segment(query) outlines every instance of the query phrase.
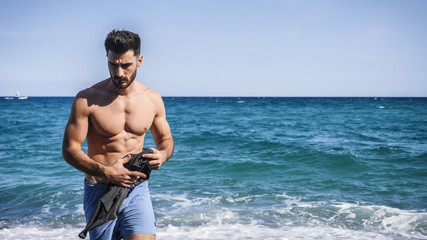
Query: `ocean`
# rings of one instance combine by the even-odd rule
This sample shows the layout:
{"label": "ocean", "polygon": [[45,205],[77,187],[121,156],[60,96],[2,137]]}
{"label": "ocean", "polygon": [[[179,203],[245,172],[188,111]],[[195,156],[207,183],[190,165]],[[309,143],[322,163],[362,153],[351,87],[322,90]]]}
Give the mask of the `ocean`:
{"label": "ocean", "polygon": [[[158,171],[153,172],[149,181],[157,224],[157,239],[177,240],[182,239],[266,239],[270,240],[305,239],[427,239],[427,98],[326,98],[164,97],[165,107],[176,145],[173,157]],[[62,158],[61,149],[63,133],[70,111],[73,97],[30,97],[26,100],[8,99],[1,97],[0,105],[0,239],[79,239],[77,235],[86,226],[82,210],[84,175],[67,164]],[[155,147],[152,137],[148,132],[144,147]]]}

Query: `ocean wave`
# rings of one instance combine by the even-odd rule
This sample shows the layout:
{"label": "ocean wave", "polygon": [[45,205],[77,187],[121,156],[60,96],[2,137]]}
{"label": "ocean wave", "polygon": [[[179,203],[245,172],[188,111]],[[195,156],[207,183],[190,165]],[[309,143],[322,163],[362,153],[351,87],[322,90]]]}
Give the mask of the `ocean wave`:
{"label": "ocean wave", "polygon": [[41,239],[46,240],[55,240],[59,239],[70,240],[74,240],[79,239],[77,236],[79,229],[70,226],[66,227],[57,228],[47,227],[35,226],[31,225],[20,225],[9,228],[0,229],[0,239],[9,240],[37,240]]}
{"label": "ocean wave", "polygon": [[408,236],[408,237],[396,234],[385,234],[374,232],[336,228],[333,228],[325,226],[318,226],[294,227],[284,226],[273,228],[254,223],[250,224],[229,224],[207,225],[199,227],[178,227],[170,225],[159,230],[158,237],[160,239],[170,239],[177,240],[186,239],[203,240],[242,239],[256,239],[277,240],[310,239],[353,239],[357,240],[362,239],[368,239],[383,240],[395,238],[402,239],[424,239],[423,236],[418,237],[414,236]]}
{"label": "ocean wave", "polygon": [[[388,239],[395,237],[402,239],[427,239],[427,211],[403,210],[391,207],[361,203],[327,202],[317,201],[313,202],[284,194],[272,194],[254,193],[246,195],[236,193],[223,196],[218,195],[202,197],[197,197],[193,199],[187,194],[177,195],[153,195],[154,199],[162,198],[174,203],[174,207],[168,206],[157,206],[158,226],[167,232],[169,227],[179,229],[185,232],[191,229],[196,232],[212,228],[211,234],[215,236],[213,228],[220,228],[227,224],[227,227],[249,225],[253,229],[264,229],[266,233],[270,231],[278,231],[284,234],[295,229],[311,228],[327,230],[332,233],[338,231],[342,234],[331,238],[350,236],[356,232],[367,234],[367,239],[377,239],[381,237]],[[313,235],[313,239],[329,239],[319,233],[321,235]],[[281,239],[267,234],[265,236],[274,239]],[[228,232],[229,236],[234,236],[232,232]],[[247,239],[247,235],[239,239]],[[258,234],[253,231],[254,237]],[[302,233],[299,237],[305,236]],[[169,237],[168,233],[163,233]]]}
{"label": "ocean wave", "polygon": [[[185,211],[179,213],[174,211],[157,216],[157,238],[174,240],[189,239],[199,240],[232,239],[268,239],[272,240],[295,239],[400,239],[427,239],[427,231],[426,226],[427,216],[425,212],[408,211],[382,206],[354,204],[348,203],[333,203],[329,204],[302,202],[298,199],[283,194],[275,196],[289,200],[289,206],[273,210],[261,209],[254,211],[236,210],[225,208]],[[45,225],[30,223],[20,224],[0,229],[0,239],[20,239],[24,240],[41,239],[78,239],[77,235],[81,230],[84,224],[74,225],[67,224]],[[193,209],[195,205],[186,200],[186,196],[159,196],[183,203],[185,206],[177,204],[176,208]]]}
{"label": "ocean wave", "polygon": [[[157,239],[180,240],[188,239],[191,240],[205,240],[242,239],[263,239],[270,240],[315,239],[368,239],[383,240],[390,239],[390,235],[384,235],[379,233],[324,227],[289,227],[285,226],[280,228],[271,228],[255,224],[211,224],[198,227],[184,226],[178,226],[170,225],[157,229]],[[59,239],[68,240],[78,240],[77,234],[82,230],[80,228],[72,227],[53,228],[47,227],[39,227],[28,225],[21,225],[11,228],[0,230],[0,238],[6,240],[37,240],[41,239],[46,240],[55,240]],[[412,238],[399,237],[399,239],[425,239],[412,236]]]}

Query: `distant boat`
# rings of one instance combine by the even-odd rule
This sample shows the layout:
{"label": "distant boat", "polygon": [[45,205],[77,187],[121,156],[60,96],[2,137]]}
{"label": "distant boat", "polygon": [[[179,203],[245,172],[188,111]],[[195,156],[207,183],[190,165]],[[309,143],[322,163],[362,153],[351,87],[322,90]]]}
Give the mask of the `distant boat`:
{"label": "distant boat", "polygon": [[19,92],[17,90],[16,97],[21,100],[28,99],[28,97],[26,96],[21,96]]}

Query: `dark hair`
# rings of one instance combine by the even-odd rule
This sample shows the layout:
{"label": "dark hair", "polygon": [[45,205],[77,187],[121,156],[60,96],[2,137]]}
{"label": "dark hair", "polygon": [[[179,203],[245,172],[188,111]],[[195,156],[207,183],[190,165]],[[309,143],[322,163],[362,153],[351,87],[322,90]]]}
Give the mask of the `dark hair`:
{"label": "dark hair", "polygon": [[140,55],[141,43],[140,37],[136,34],[132,32],[125,30],[117,30],[115,29],[108,34],[105,41],[105,48],[108,56],[108,51],[110,50],[113,52],[117,53],[122,54],[128,51],[129,50],[133,50],[135,56],[139,56]]}

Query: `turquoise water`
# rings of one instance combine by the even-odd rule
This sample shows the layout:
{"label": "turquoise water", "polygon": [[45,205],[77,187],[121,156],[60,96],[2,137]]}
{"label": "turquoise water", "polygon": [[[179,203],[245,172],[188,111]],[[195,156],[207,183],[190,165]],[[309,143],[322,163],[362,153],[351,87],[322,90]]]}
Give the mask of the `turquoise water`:
{"label": "turquoise water", "polygon": [[[170,98],[164,98],[168,118],[176,144],[174,156],[160,170],[152,173],[150,185],[158,229],[158,239],[427,239],[427,98]],[[27,100],[12,100],[0,99],[0,185],[0,239],[60,239],[78,239],[77,235],[85,226],[82,208],[83,174],[66,164],[61,155],[62,136],[73,98],[31,98]],[[148,134],[145,147],[155,147],[152,137]]]}

